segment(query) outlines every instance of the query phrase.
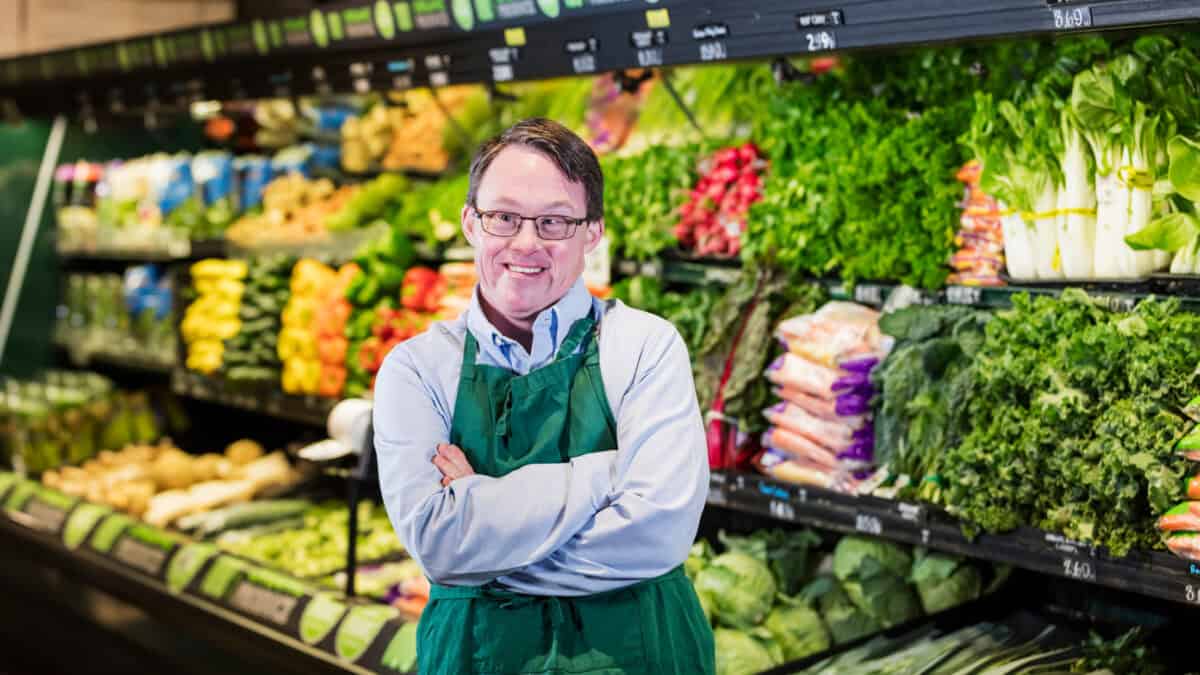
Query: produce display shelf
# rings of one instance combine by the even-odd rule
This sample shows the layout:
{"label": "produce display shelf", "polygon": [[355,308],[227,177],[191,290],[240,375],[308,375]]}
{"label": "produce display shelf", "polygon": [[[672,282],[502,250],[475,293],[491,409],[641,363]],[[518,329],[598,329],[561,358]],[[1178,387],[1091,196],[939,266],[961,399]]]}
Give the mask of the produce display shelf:
{"label": "produce display shelf", "polygon": [[221,239],[192,241],[187,252],[172,252],[161,250],[133,250],[69,251],[60,251],[58,254],[61,265],[68,268],[81,268],[110,267],[114,265],[161,264],[190,261],[208,257],[219,257],[226,254],[226,242]]}
{"label": "produce display shelf", "polygon": [[62,352],[73,365],[83,368],[87,367],[105,370],[128,371],[153,375],[170,375],[175,363],[149,357],[144,354],[133,352],[82,351],[65,342],[55,340],[54,347]]}
{"label": "produce display shelf", "polygon": [[[819,279],[814,281],[823,285],[833,299],[848,300],[876,307],[901,300],[895,293],[902,293],[905,301],[923,304],[950,304],[997,309],[1012,307],[1012,296],[1020,294],[1058,296],[1065,288],[1078,288],[1087,292],[1092,298],[1116,311],[1129,311],[1141,299],[1152,296],[1177,298],[1183,308],[1200,312],[1200,276],[1160,274],[1137,280],[1045,281],[1029,283],[1012,281],[1006,286],[990,287],[951,285],[937,291],[920,290],[889,283],[860,282],[851,284],[835,279]],[[657,278],[669,283],[730,285],[740,277],[742,270],[739,260],[685,259],[667,256],[661,259],[645,262],[622,259],[615,262],[614,271],[620,276],[642,275]]]}
{"label": "produce display shelf", "polygon": [[262,414],[268,416],[311,426],[323,428],[332,409],[338,401],[315,396],[295,396],[282,393],[275,388],[266,387],[250,388],[239,388],[219,378],[207,376],[176,367],[171,374],[172,391],[178,395]]}
{"label": "produce display shelf", "polygon": [[397,672],[383,666],[384,654],[393,647],[400,630],[396,612],[387,606],[340,600],[304,583],[172,533],[153,528],[101,506],[84,502],[7,474],[0,474],[0,495],[5,500],[0,519],[0,558],[10,562],[20,561],[47,569],[56,569],[86,585],[111,594],[236,653],[266,672],[309,673]]}
{"label": "produce display shelf", "polygon": [[0,99],[12,99],[24,113],[68,112],[86,115],[179,109],[191,101],[342,93],[478,82],[496,83],[652,67],[1026,35],[1050,36],[1080,31],[1128,29],[1200,21],[1200,6],[1189,0],[1100,0],[1070,3],[1029,0],[966,3],[943,0],[859,0],[839,3],[750,0],[734,3],[670,0],[652,3],[591,0],[540,0],[520,3],[458,0],[447,2],[360,0],[328,4],[297,17],[206,26],[0,61]]}
{"label": "produce display shelf", "polygon": [[932,505],[840,493],[817,487],[795,485],[750,473],[713,471],[707,504],[786,522],[847,533],[859,533],[1027,569],[1036,572],[1105,586],[1192,606],[1200,606],[1200,566],[1160,552],[1135,552],[1124,558],[1111,557],[1099,548],[1029,527],[998,535],[983,534],[971,539],[964,536],[960,522]]}

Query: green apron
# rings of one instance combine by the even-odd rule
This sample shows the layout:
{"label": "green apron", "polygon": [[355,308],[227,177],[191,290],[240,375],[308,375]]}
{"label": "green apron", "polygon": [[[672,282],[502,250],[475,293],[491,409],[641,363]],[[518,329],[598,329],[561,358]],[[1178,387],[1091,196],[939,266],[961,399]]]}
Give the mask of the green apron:
{"label": "green apron", "polygon": [[[481,587],[451,587],[434,585],[418,626],[418,659],[420,675],[549,673],[613,675],[654,674],[702,675],[715,673],[713,636],[693,589],[680,567],[664,575],[615,590],[581,597],[534,596],[515,593],[491,584]],[[467,331],[450,441],[463,450],[477,474],[499,477],[527,464],[564,462],[587,453],[617,449],[616,424],[601,381],[594,317],[575,322],[553,362],[522,377],[500,367],[476,365],[477,342]]]}

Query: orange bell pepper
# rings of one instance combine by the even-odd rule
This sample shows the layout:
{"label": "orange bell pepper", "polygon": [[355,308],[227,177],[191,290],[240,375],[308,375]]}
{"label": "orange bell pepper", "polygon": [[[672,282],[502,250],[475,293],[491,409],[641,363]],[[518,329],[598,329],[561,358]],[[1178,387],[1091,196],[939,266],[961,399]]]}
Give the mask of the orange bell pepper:
{"label": "orange bell pepper", "polygon": [[336,366],[331,366],[326,364],[322,366],[318,390],[318,394],[327,397],[339,397],[343,390],[347,377],[347,372],[344,367]]}
{"label": "orange bell pepper", "polygon": [[318,358],[322,363],[332,365],[339,365],[344,364],[348,351],[349,341],[344,337],[340,335],[320,338],[318,342]]}

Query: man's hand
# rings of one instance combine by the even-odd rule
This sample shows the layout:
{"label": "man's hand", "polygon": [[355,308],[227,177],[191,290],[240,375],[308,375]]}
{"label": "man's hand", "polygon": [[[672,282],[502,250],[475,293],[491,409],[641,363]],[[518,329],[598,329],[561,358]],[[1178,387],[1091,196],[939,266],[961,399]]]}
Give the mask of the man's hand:
{"label": "man's hand", "polygon": [[457,446],[450,444],[439,444],[435,455],[432,461],[443,475],[441,483],[443,487],[449,486],[454,480],[476,474],[462,451]]}

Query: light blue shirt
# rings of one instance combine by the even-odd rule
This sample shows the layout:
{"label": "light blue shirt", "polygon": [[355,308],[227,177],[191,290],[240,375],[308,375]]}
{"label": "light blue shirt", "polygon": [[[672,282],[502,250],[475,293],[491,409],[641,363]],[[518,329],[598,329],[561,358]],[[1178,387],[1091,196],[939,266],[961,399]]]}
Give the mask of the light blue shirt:
{"label": "light blue shirt", "polygon": [[[706,441],[686,346],[675,327],[660,317],[616,303],[608,306],[592,298],[581,280],[558,302],[535,317],[531,351],[500,334],[482,314],[477,295],[463,317],[436,325],[396,347],[386,358],[376,380],[374,426],[382,495],[393,526],[409,552],[433,582],[445,585],[481,585],[495,580],[507,589],[527,594],[572,596],[611,590],[666,573],[683,562],[695,537],[709,486]],[[508,368],[521,375],[550,363],[572,324],[593,310],[602,316],[598,345],[604,389],[617,422],[617,448],[581,456],[563,464],[530,464],[499,478],[472,475],[441,487],[441,473],[431,462],[438,444],[449,441],[466,332],[470,329],[480,346],[477,363]]]}

